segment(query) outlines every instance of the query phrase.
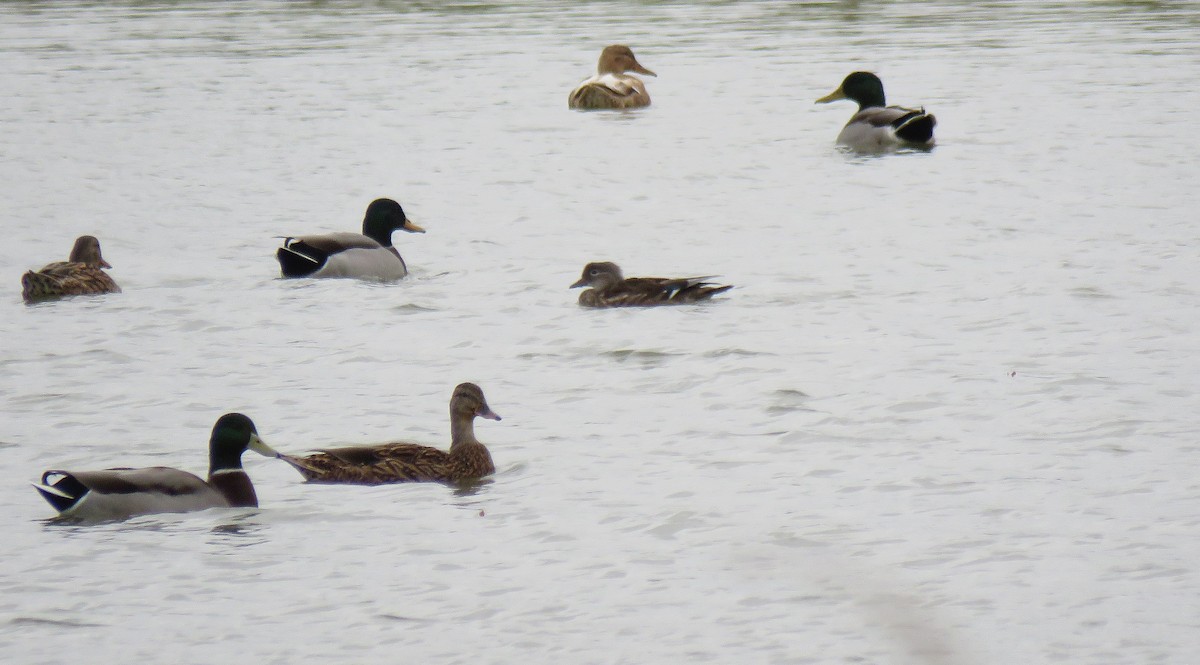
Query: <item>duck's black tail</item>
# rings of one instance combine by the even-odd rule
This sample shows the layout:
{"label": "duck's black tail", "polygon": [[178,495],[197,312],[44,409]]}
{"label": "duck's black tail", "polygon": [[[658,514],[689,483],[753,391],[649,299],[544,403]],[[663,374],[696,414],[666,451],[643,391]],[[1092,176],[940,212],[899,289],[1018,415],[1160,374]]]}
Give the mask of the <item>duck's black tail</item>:
{"label": "duck's black tail", "polygon": [[284,277],[303,277],[311,275],[317,271],[324,265],[326,257],[313,249],[301,241],[288,238],[283,246],[278,249],[276,255]]}
{"label": "duck's black tail", "polygon": [[899,119],[893,123],[897,137],[907,142],[919,145],[927,145],[933,143],[933,131],[936,124],[935,116],[925,113],[923,109],[915,110]]}
{"label": "duck's black tail", "polygon": [[52,470],[44,473],[42,477],[41,484],[33,483],[33,485],[46,500],[60,513],[65,512],[78,503],[87,492],[88,488],[71,474],[63,471]]}

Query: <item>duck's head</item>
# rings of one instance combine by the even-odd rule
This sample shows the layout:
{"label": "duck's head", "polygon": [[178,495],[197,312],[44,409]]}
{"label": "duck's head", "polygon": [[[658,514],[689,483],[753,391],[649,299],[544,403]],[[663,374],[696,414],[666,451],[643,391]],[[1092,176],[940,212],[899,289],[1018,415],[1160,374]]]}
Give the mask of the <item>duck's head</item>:
{"label": "duck's head", "polygon": [[277,457],[278,453],[261,439],[252,420],[241,413],[228,413],[219,418],[213,428],[210,440],[210,472],[226,469],[241,469],[241,454],[249,449],[268,457]]}
{"label": "duck's head", "polygon": [[621,270],[614,262],[593,262],[586,265],[579,280],[572,284],[570,288],[576,288],[588,286],[602,291],[609,287],[620,283],[624,279]]}
{"label": "duck's head", "polygon": [[74,262],[83,263],[94,267],[109,268],[113,267],[102,258],[100,244],[96,237],[88,235],[78,237],[69,256],[69,261]]}
{"label": "duck's head", "polygon": [[860,71],[849,74],[835,91],[819,99],[814,103],[825,103],[845,99],[850,99],[858,103],[860,108],[877,107],[886,106],[884,90],[881,80],[873,73]]}
{"label": "duck's head", "polygon": [[363,222],[363,234],[378,240],[382,244],[386,246],[391,245],[391,235],[394,230],[402,230],[414,233],[424,233],[425,229],[408,219],[399,203],[389,198],[375,199],[368,207]]}
{"label": "duck's head", "polygon": [[480,417],[493,420],[500,421],[501,417],[490,409],[482,392],[478,385],[469,382],[459,384],[455,389],[450,402],[451,417],[462,417],[469,418]]}
{"label": "duck's head", "polygon": [[598,73],[602,75],[607,73],[620,74],[630,71],[650,76],[657,76],[654,72],[640,65],[629,47],[622,45],[610,45],[603,50],[598,62]]}

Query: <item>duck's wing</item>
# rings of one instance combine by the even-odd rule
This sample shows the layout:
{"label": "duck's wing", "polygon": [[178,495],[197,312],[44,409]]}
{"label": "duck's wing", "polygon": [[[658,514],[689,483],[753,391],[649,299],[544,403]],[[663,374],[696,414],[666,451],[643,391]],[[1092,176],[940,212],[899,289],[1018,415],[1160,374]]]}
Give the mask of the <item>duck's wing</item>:
{"label": "duck's wing", "polygon": [[627,301],[631,304],[651,305],[656,304],[674,304],[703,300],[730,289],[732,285],[719,285],[708,281],[715,278],[715,275],[675,278],[627,278],[624,283]]}

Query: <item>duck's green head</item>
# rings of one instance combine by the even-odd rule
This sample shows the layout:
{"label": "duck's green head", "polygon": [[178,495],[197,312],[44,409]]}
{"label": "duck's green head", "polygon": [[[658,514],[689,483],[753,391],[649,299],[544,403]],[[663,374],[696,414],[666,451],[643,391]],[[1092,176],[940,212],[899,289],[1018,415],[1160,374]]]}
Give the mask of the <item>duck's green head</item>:
{"label": "duck's green head", "polygon": [[375,199],[368,207],[363,222],[363,234],[374,239],[386,247],[392,245],[391,238],[392,232],[396,230],[403,230],[415,233],[425,233],[424,229],[407,218],[403,209],[396,201],[386,198]]}
{"label": "duck's green head", "polygon": [[222,416],[214,425],[210,439],[210,472],[225,469],[241,469],[241,454],[248,449],[269,457],[277,457],[277,452],[263,441],[259,436],[252,420],[241,413],[230,413]]}
{"label": "duck's green head", "polygon": [[871,107],[882,107],[886,106],[884,90],[881,80],[873,73],[861,71],[852,73],[845,78],[839,88],[827,95],[819,99],[814,103],[826,103],[843,99],[850,99],[858,103],[860,109]]}

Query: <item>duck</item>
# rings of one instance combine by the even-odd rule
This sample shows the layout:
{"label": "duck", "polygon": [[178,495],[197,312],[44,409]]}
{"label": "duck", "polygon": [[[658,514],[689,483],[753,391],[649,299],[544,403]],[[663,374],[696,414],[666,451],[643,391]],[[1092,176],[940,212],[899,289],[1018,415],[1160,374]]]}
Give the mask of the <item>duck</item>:
{"label": "duck", "polygon": [[408,275],[407,265],[392,244],[392,231],[401,230],[413,233],[425,233],[424,229],[408,218],[400,204],[390,198],[380,198],[370,203],[365,213],[361,233],[341,232],[285,238],[283,246],[276,253],[283,277],[351,278],[395,281]]}
{"label": "duck", "polygon": [[933,132],[937,119],[922,108],[916,109],[886,105],[883,85],[878,76],[870,72],[859,71],[849,74],[835,91],[819,99],[814,103],[825,103],[845,99],[854,100],[860,107],[837,136],[837,143],[862,152],[876,152],[905,147],[927,149],[932,148],[935,144]]}
{"label": "duck", "polygon": [[295,469],[309,482],[372,485],[409,482],[429,482],[458,483],[480,479],[494,473],[495,467],[487,447],[474,435],[474,419],[478,417],[498,421],[502,419],[488,405],[481,388],[473,383],[461,383],[454,389],[450,402],[451,444],[449,450],[412,443],[401,442],[323,449],[309,456],[277,455]]}
{"label": "duck", "polygon": [[210,464],[207,481],[187,471],[162,466],[141,468],[122,467],[91,471],[47,470],[34,486],[41,495],[59,513],[58,517],[90,521],[116,520],[144,514],[189,512],[221,507],[258,507],[256,492],[242,465],[241,456],[248,449],[269,457],[276,457],[278,453],[261,439],[251,418],[239,413],[227,413],[217,420],[212,430],[209,445]]}
{"label": "duck", "polygon": [[28,302],[73,295],[118,293],[122,290],[104,270],[112,267],[102,256],[99,240],[94,236],[86,235],[77,238],[67,261],[50,263],[37,272],[27,271],[22,277],[23,299]]}
{"label": "duck", "polygon": [[591,287],[580,293],[578,301],[581,306],[599,308],[688,304],[707,300],[734,287],[731,285],[720,285],[707,281],[717,277],[712,275],[680,278],[639,277],[625,278],[617,264],[610,262],[593,262],[586,265],[579,280],[569,288]]}
{"label": "duck", "polygon": [[639,64],[631,49],[624,45],[611,45],[604,48],[600,56],[597,67],[597,74],[582,81],[569,95],[568,104],[570,109],[586,110],[635,108],[650,106],[651,100],[642,80],[626,73],[630,71],[650,76],[657,76],[654,72]]}

